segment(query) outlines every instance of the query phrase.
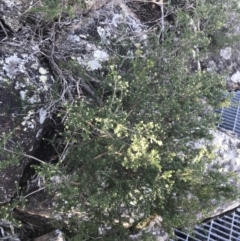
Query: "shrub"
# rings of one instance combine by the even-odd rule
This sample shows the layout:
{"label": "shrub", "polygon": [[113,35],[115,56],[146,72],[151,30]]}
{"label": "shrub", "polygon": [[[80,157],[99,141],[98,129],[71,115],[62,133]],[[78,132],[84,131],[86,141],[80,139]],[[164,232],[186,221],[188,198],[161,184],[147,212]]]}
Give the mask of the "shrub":
{"label": "shrub", "polygon": [[[103,91],[109,90],[112,94],[105,99],[102,108],[86,100],[75,101],[71,106],[66,107],[68,114],[65,124],[64,136],[67,142],[74,143],[69,148],[65,163],[66,167],[72,174],[72,181],[61,189],[61,198],[67,201],[68,205],[61,206],[66,212],[71,207],[76,207],[80,204],[80,210],[88,213],[92,224],[96,223],[96,228],[102,225],[122,227],[131,216],[135,221],[134,226],[137,228],[139,222],[157,215],[161,215],[165,227],[188,225],[195,223],[195,216],[190,217],[204,210],[210,210],[212,206],[211,199],[223,197],[232,198],[236,193],[235,187],[231,185],[224,174],[212,172],[206,168],[206,164],[212,162],[213,154],[207,147],[199,149],[192,148],[190,143],[203,138],[210,139],[209,129],[215,127],[216,117],[213,113],[204,114],[206,107],[201,100],[206,99],[215,109],[220,107],[224,89],[224,80],[216,74],[197,72],[190,74],[185,62],[179,55],[164,62],[155,54],[144,55],[145,61],[140,56],[136,58],[121,69],[117,63],[109,67],[109,74],[104,79]],[[128,213],[127,218],[119,211],[120,207]],[[155,47],[156,53],[161,50]],[[71,182],[77,184],[71,186]]]}
{"label": "shrub", "polygon": [[82,9],[80,10],[84,10],[85,6],[85,1],[83,0],[61,0],[63,1],[57,0],[42,0],[40,6],[33,7],[30,11],[30,12],[35,13],[39,13],[43,14],[44,17],[49,20],[54,20],[54,19],[62,16],[62,14],[66,14],[70,16],[70,17],[74,17],[76,7]]}
{"label": "shrub", "polygon": [[[206,103],[216,109],[221,107],[225,101],[224,97],[225,85],[224,79],[216,73],[211,73],[195,69],[190,61],[197,62],[206,52],[211,41],[208,35],[215,27],[216,32],[222,28],[219,18],[210,18],[217,14],[211,10],[225,11],[222,6],[205,1],[195,7],[197,21],[203,18],[213,19],[212,25],[196,31],[191,30],[193,18],[190,13],[180,9],[175,11],[177,27],[180,31],[166,33],[164,41],[159,44],[158,39],[149,37],[146,48],[140,44],[136,45],[134,58],[130,60],[120,58],[116,55],[105,69],[106,75],[99,75],[102,85],[98,90],[98,94],[103,97],[101,108],[91,100],[85,98],[65,106],[67,115],[63,137],[70,143],[64,165],[72,175],[69,181],[61,187],[61,198],[68,201],[66,206],[59,202],[59,208],[67,211],[70,207],[88,214],[88,222],[79,224],[78,230],[83,230],[82,225],[90,232],[78,234],[83,238],[98,237],[98,227],[111,227],[119,241],[125,237],[130,217],[134,220],[131,231],[137,230],[158,214],[163,218],[163,225],[169,232],[171,227],[192,226],[196,221],[196,214],[206,212],[213,208],[212,199],[233,198],[239,193],[233,184],[234,176],[207,169],[214,157],[212,150],[209,146],[197,149],[190,144],[203,138],[211,140],[209,129],[214,129],[217,119],[216,113],[206,111]],[[192,57],[192,53],[196,49],[200,50],[197,56]],[[86,228],[87,223],[92,227]]]}
{"label": "shrub", "polygon": [[[217,200],[233,198],[238,194],[237,188],[232,184],[235,179],[233,175],[224,174],[217,170],[207,169],[215,156],[209,145],[198,149],[191,144],[203,138],[211,140],[209,129],[215,128],[217,117],[215,113],[206,111],[206,103],[216,109],[221,107],[225,101],[224,97],[225,86],[224,79],[216,73],[202,71],[194,66],[206,53],[211,42],[209,35],[212,31],[219,32],[223,26],[226,7],[219,1],[196,1],[191,1],[191,10],[184,4],[180,9],[176,1],[168,1],[167,9],[174,15],[174,26],[167,29],[161,42],[156,36],[149,36],[146,47],[139,42],[133,49],[131,45],[126,46],[122,43],[121,51],[133,50],[134,58],[120,58],[116,52],[102,73],[95,73],[100,82],[96,92],[101,99],[100,107],[93,99],[87,97],[65,103],[62,108],[65,129],[61,134],[65,144],[64,152],[59,154],[66,157],[51,171],[51,167],[43,165],[39,171],[45,173],[48,178],[57,173],[62,181],[57,187],[49,182],[48,190],[57,193],[56,208],[64,213],[71,213],[72,218],[69,222],[69,228],[78,240],[93,240],[102,238],[102,240],[126,240],[129,232],[134,232],[141,228],[159,214],[163,219],[163,225],[169,232],[172,227],[181,227],[194,224],[198,213],[213,209],[212,201],[214,197]],[[84,221],[80,221],[76,213],[81,214]],[[71,70],[76,74],[76,63]],[[100,237],[100,228],[106,236]]]}

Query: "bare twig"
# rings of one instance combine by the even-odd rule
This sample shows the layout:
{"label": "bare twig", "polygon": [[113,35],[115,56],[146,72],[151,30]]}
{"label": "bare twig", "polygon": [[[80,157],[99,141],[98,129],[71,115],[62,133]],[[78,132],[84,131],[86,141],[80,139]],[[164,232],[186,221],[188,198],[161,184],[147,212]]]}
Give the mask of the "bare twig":
{"label": "bare twig", "polygon": [[[168,4],[163,2],[165,1],[163,0],[129,0],[127,1],[136,2],[151,3],[161,6],[161,5]],[[121,1],[123,0],[119,0]]]}
{"label": "bare twig", "polygon": [[90,80],[89,81],[99,84],[100,82],[101,81],[93,77],[86,73],[84,73],[86,76],[90,78]]}
{"label": "bare twig", "polygon": [[86,84],[86,83],[82,78],[81,80],[81,84],[85,90],[86,91],[96,100],[100,107],[101,105],[102,107],[102,101],[100,99],[91,88],[90,86]]}
{"label": "bare twig", "polygon": [[6,36],[5,38],[0,41],[2,42],[9,37],[8,36],[8,35],[1,21],[0,20],[0,25],[4,32]]}
{"label": "bare twig", "polygon": [[162,39],[162,43],[164,40],[164,32],[165,28],[164,23],[164,16],[165,18],[164,13],[164,8],[163,4],[160,5],[161,11],[161,27]]}
{"label": "bare twig", "polygon": [[83,89],[95,99],[99,105],[100,107],[102,104],[102,103],[100,99],[95,93],[90,86],[86,83],[84,79],[80,78],[79,78],[77,82],[73,77],[71,77],[73,76],[69,74],[69,76],[68,76],[71,81],[77,84],[78,82],[83,88]]}
{"label": "bare twig", "polygon": [[37,158],[27,154],[23,154],[10,150],[5,147],[4,146],[4,150],[17,155],[24,155],[22,156],[27,157],[35,160],[41,163],[44,163],[45,165],[45,162]]}
{"label": "bare twig", "polygon": [[40,188],[30,193],[23,197],[24,198],[28,197],[34,194],[35,193],[39,192],[45,189],[45,187],[41,187],[43,188]]}
{"label": "bare twig", "polygon": [[40,0],[34,3],[35,4],[30,5],[30,7],[24,11],[24,12],[19,15],[22,16],[29,11],[36,5],[41,2],[40,1]]}
{"label": "bare twig", "polygon": [[77,89],[78,99],[80,99],[82,94],[82,92],[79,87],[80,80],[78,80],[76,84]]}

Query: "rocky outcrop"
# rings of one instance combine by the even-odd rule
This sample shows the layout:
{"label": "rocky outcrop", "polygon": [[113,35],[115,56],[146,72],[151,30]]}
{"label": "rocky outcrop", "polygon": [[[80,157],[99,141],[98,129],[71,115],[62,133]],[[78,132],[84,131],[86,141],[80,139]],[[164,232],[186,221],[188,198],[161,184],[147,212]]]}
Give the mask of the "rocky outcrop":
{"label": "rocky outcrop", "polygon": [[[13,164],[5,168],[1,169],[0,176],[0,203],[8,202],[12,198],[16,192],[16,183],[18,183],[28,162],[28,158],[23,158],[23,153],[31,154],[36,149],[37,144],[41,137],[45,126],[49,111],[44,108],[46,102],[50,100],[50,87],[53,82],[46,65],[41,64],[37,55],[38,50],[34,44],[30,45],[27,41],[19,41],[15,34],[19,31],[22,26],[19,22],[20,14],[19,10],[25,11],[30,5],[29,1],[22,2],[21,6],[13,1],[3,1],[0,3],[1,23],[1,28],[0,37],[1,41],[0,62],[0,93],[0,126],[1,124],[0,134],[4,143],[4,149],[1,154],[1,162],[5,161]],[[14,162],[15,158],[19,159]]]}
{"label": "rocky outcrop", "polygon": [[[124,1],[115,1],[103,0],[94,5],[89,0],[85,15],[78,11],[75,19],[69,19],[51,24],[43,20],[40,14],[33,16],[27,11],[40,2],[36,0],[32,1],[26,0],[17,1],[3,0],[0,4],[0,69],[4,70],[0,74],[0,136],[5,140],[4,153],[0,153],[0,162],[7,158],[13,164],[0,170],[0,204],[8,202],[16,195],[16,185],[20,180],[26,167],[29,163],[32,153],[36,158],[35,152],[39,146],[39,142],[46,131],[51,116],[57,109],[59,102],[63,103],[67,99],[80,99],[86,93],[101,105],[101,98],[95,95],[94,87],[100,85],[99,80],[91,76],[80,76],[81,68],[73,63],[78,63],[83,68],[91,72],[102,68],[107,60],[111,60],[111,52],[117,48],[120,41],[124,42],[127,37],[129,46],[134,46],[138,43],[147,44],[146,36],[144,32],[147,28],[136,14]],[[34,239],[36,241],[54,240],[54,227],[50,225],[53,220],[61,219],[61,214],[52,215],[51,211],[55,196],[47,194],[41,186],[41,178],[33,175],[25,183],[37,183],[32,189],[28,186],[22,189],[20,195],[27,197],[27,202],[24,208],[17,207],[12,214],[18,220],[26,222],[43,230],[51,233]],[[228,90],[235,90],[240,88],[240,58],[238,52],[238,45],[230,46],[225,46],[219,50],[209,54],[201,63],[203,69],[210,71],[214,70],[223,74],[227,68],[230,74],[226,76]],[[216,130],[213,145],[217,147],[215,163],[221,165],[223,171],[233,171],[238,173],[240,169],[240,158],[238,153],[239,143],[238,138]],[[157,216],[143,231],[151,233],[160,240],[167,240],[168,236],[161,227],[161,218]],[[229,208],[229,203],[221,206],[211,215],[215,215]],[[129,237],[133,240],[138,240],[143,232]],[[131,58],[132,49],[123,54]],[[37,161],[44,161],[44,155],[40,155]],[[63,63],[70,63],[71,65],[60,68]],[[240,204],[237,199],[233,206]],[[98,41],[99,45],[93,44]],[[39,233],[35,236],[43,235]]]}
{"label": "rocky outcrop", "polygon": [[216,157],[213,163],[213,164],[217,164],[220,165],[223,172],[231,172],[240,173],[240,155],[239,151],[240,145],[240,141],[237,135],[237,134],[234,133],[230,131],[222,129],[220,129],[213,132],[214,138],[212,144],[215,148],[215,153]]}
{"label": "rocky outcrop", "polygon": [[[41,185],[41,179],[33,174],[28,176],[26,181],[24,171],[34,159],[36,163],[46,161],[48,153],[44,155],[44,151],[38,151],[41,139],[48,129],[49,120],[58,108],[58,103],[62,103],[67,99],[80,99],[84,92],[101,104],[100,98],[94,94],[93,87],[100,84],[98,80],[89,76],[85,76],[93,85],[88,85],[84,79],[73,74],[72,66],[59,67],[64,63],[77,61],[82,67],[92,71],[100,69],[110,57],[109,50],[103,46],[115,43],[117,48],[117,43],[124,34],[131,38],[132,43],[146,40],[146,35],[142,34],[145,27],[123,1],[99,1],[98,6],[94,5],[94,11],[88,3],[86,12],[89,14],[84,18],[80,18],[81,12],[76,12],[78,18],[61,23],[50,24],[42,19],[41,15],[30,15],[29,10],[38,5],[39,1],[31,1],[27,0],[17,1],[2,0],[0,4],[0,44],[1,48],[0,55],[0,78],[0,136],[5,139],[4,153],[0,153],[0,166],[5,159],[12,164],[0,171],[0,204],[5,204],[15,197],[27,197],[26,207],[16,207],[12,214],[15,219],[29,223],[35,228],[31,235],[39,236],[45,233],[54,231],[51,221],[61,219],[61,214],[52,215],[51,211],[54,197],[46,193]],[[99,47],[95,45],[92,40],[100,41]],[[20,182],[21,190],[16,190]],[[37,156],[36,152],[43,152]],[[45,240],[47,236],[41,238]],[[78,68],[78,72],[82,70]]]}
{"label": "rocky outcrop", "polygon": [[4,70],[0,74],[0,111],[1,135],[5,143],[4,153],[1,159],[14,164],[14,157],[22,160],[17,164],[11,165],[7,168],[2,170],[0,176],[0,204],[9,201],[16,191],[16,182],[18,183],[25,167],[28,162],[28,158],[23,158],[25,153],[32,154],[36,148],[42,136],[49,117],[51,112],[51,107],[45,105],[51,100],[51,88],[53,81],[47,67],[40,62],[33,46],[29,46],[22,44],[21,48],[9,45],[7,43],[2,45],[0,56],[0,69]]}
{"label": "rocky outcrop", "polygon": [[[237,134],[227,130],[219,128],[218,130],[214,130],[210,131],[214,139],[210,142],[207,142],[203,139],[198,141],[194,143],[195,148],[204,148],[210,145],[214,149],[215,157],[213,162],[209,166],[208,163],[206,167],[214,170],[217,168],[217,170],[222,172],[227,173],[231,172],[240,177],[240,154],[239,150],[240,146],[240,141]],[[208,212],[208,218],[217,216],[223,213],[233,209],[240,205],[240,199],[236,198],[234,201],[222,200],[212,200],[213,205],[217,207],[213,210]],[[198,217],[199,221],[206,217],[206,214],[199,213]],[[240,189],[240,183],[237,184]]]}
{"label": "rocky outcrop", "polygon": [[[230,172],[234,173],[238,176],[240,177],[240,154],[239,150],[240,146],[240,141],[237,135],[238,134],[233,133],[233,132],[222,129],[213,132],[214,137],[212,145],[216,148],[215,151],[216,156],[215,160],[213,164],[216,164],[220,166],[222,172]],[[228,202],[221,202],[221,204],[211,213],[209,213],[209,217],[214,216],[216,216],[233,209],[240,205],[240,198],[236,198],[234,201]],[[240,183],[238,183],[239,189],[240,187]],[[214,202],[217,200],[213,201]]]}

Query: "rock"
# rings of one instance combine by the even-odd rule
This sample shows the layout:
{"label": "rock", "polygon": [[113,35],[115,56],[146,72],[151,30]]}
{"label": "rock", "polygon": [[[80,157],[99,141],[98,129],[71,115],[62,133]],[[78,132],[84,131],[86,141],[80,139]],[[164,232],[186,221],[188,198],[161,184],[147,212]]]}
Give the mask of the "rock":
{"label": "rock", "polygon": [[17,234],[19,230],[15,227],[14,226],[13,224],[5,220],[0,220],[0,240],[15,241],[21,241],[18,236],[18,234]]}
{"label": "rock", "polygon": [[237,69],[236,73],[233,74],[230,79],[231,79],[232,82],[238,84],[236,83],[240,82],[240,73]]}
{"label": "rock", "polygon": [[[77,84],[78,79],[69,78],[69,69],[63,72],[59,67],[62,62],[68,60],[73,60],[90,70],[100,69],[109,58],[109,50],[94,45],[92,39],[97,39],[107,45],[113,40],[117,40],[124,35],[119,29],[126,29],[125,34],[132,39],[133,44],[145,41],[145,35],[139,33],[147,27],[142,25],[133,12],[121,1],[101,1],[100,5],[94,7],[85,18],[80,17],[69,21],[69,24],[58,26],[56,41],[57,49],[50,41],[44,40],[51,36],[55,30],[51,24],[44,23],[43,19],[38,15],[31,19],[31,15],[27,14],[28,10],[37,5],[39,1],[19,0],[12,1],[4,0],[0,3],[0,13],[2,17],[2,22],[8,35],[0,37],[4,40],[1,44],[0,59],[0,69],[4,70],[0,75],[0,136],[9,135],[6,147],[6,153],[12,154],[12,159],[20,150],[28,156],[17,160],[16,164],[11,165],[0,172],[0,205],[11,200],[16,192],[17,185],[23,174],[25,168],[29,163],[29,156],[35,155],[39,142],[44,134],[49,123],[49,118],[55,110],[57,104],[52,95],[54,93],[58,95],[60,101],[64,101],[66,94],[68,98],[75,98],[76,88],[71,89],[71,84]],[[49,220],[61,219],[61,214],[52,215],[52,204],[54,198],[36,186],[35,189],[22,189],[20,195],[27,197],[27,202],[25,208],[19,207],[13,211],[14,218],[39,227],[46,232],[51,232],[53,227],[49,224]],[[68,92],[58,93],[54,87],[55,82],[54,78],[64,84]],[[32,31],[42,31],[47,35],[35,37]],[[86,87],[84,83],[79,83],[90,95],[94,92]],[[97,79],[89,78],[95,84],[99,84]],[[31,29],[34,24],[41,29]],[[0,155],[0,161],[5,159]],[[81,90],[76,94],[81,95]],[[49,57],[54,53],[53,58]]]}
{"label": "rock", "polygon": [[[73,59],[77,60],[79,64],[90,70],[98,69],[102,67],[101,64],[105,61],[109,59],[109,54],[107,50],[101,47],[95,46],[90,39],[94,39],[100,41],[100,45],[110,45],[112,41],[121,40],[123,34],[128,36],[134,42],[144,42],[147,36],[139,33],[145,30],[146,28],[136,17],[130,9],[121,1],[111,2],[99,9],[94,6],[94,11],[90,12],[88,17],[84,19],[77,19],[69,26],[64,27],[58,39],[59,53],[67,53]],[[105,2],[105,3],[110,1],[100,1],[101,3]],[[124,29],[124,33],[119,30]]]}
{"label": "rock", "polygon": [[207,66],[207,71],[215,71],[217,66],[216,67],[216,63],[213,61],[209,61],[209,62]]}
{"label": "rock", "polygon": [[[207,143],[202,139],[195,143],[195,148],[201,148],[207,145],[211,145],[215,149],[214,154],[215,152],[215,158],[211,166],[207,166],[207,168],[214,169],[216,165],[219,166],[221,172],[226,173],[231,172],[235,173],[240,177],[240,154],[239,150],[240,146],[240,141],[235,133],[224,129],[220,129],[218,130],[214,130],[210,131],[213,136],[213,141]],[[240,198],[233,201],[219,200],[212,200],[212,203],[217,207],[212,211],[207,213],[208,217],[213,217],[221,214],[225,212],[233,209],[240,205]],[[198,216],[198,220],[202,220],[203,218],[207,218],[205,213],[204,216],[200,213]],[[240,182],[238,184],[239,189],[240,191]]]}
{"label": "rock", "polygon": [[164,230],[161,225],[162,220],[161,217],[158,216],[153,220],[140,232],[134,235],[131,235],[129,236],[130,240],[138,241],[142,240],[142,238],[143,232],[151,234],[155,239],[153,240],[160,241],[165,241],[169,240],[169,236],[168,235]]}
{"label": "rock", "polygon": [[[240,154],[239,150],[240,146],[240,141],[236,134],[230,131],[224,129],[220,129],[213,132],[214,137],[212,145],[216,148],[215,151],[216,157],[214,161],[214,164],[220,165],[221,169],[221,171],[227,173],[227,172],[231,172],[236,173],[239,177],[240,179]],[[209,217],[219,215],[235,208],[240,205],[240,197],[235,200],[230,202],[223,201],[219,204],[217,208],[215,209],[210,213],[209,212]],[[239,189],[240,191],[240,183],[238,183]]]}
{"label": "rock", "polygon": [[[201,61],[202,65],[202,69],[206,69],[208,71],[215,71],[225,77],[227,91],[235,91],[240,89],[240,61],[239,50],[240,44],[238,40],[237,42],[230,44],[226,46],[215,46],[215,49],[208,53],[208,55]],[[234,38],[239,38],[240,34],[240,30],[238,22],[239,20],[239,13],[233,12],[228,12],[228,20],[225,24],[225,29],[233,29]],[[221,36],[217,36],[214,38],[221,38]],[[232,35],[227,37],[233,37]],[[224,35],[224,31],[222,34]]]}
{"label": "rock", "polygon": [[239,173],[240,171],[240,158],[239,147],[240,141],[235,133],[223,129],[219,130],[216,130],[212,132],[214,137],[212,144],[215,148],[215,153],[216,157],[213,164],[217,164],[221,166],[223,172],[230,172],[228,171]]}
{"label": "rock", "polygon": [[10,30],[15,33],[19,31],[22,28],[21,19],[22,14],[29,10],[34,6],[36,6],[37,1],[35,0],[31,1],[27,0],[2,0],[0,4],[0,12],[1,18]]}
{"label": "rock", "polygon": [[[1,42],[0,61],[0,69],[4,70],[0,74],[0,137],[7,138],[5,154],[11,154],[13,159],[20,150],[30,155],[35,155],[36,150],[49,122],[49,118],[55,110],[56,101],[52,97],[53,93],[57,94],[60,100],[64,102],[65,98],[73,99],[82,94],[78,87],[81,86],[84,90],[97,99],[85,83],[80,81],[82,76],[77,76],[78,79],[69,78],[70,69],[60,70],[59,65],[70,60],[75,61],[85,68],[91,71],[101,69],[112,54],[108,50],[115,51],[113,41],[116,45],[126,37],[130,40],[128,44],[134,46],[146,45],[147,41],[143,31],[148,27],[144,26],[136,15],[124,1],[116,0],[117,1],[102,0],[93,6],[93,1],[89,1],[87,7],[88,15],[82,16],[80,12],[78,17],[62,23],[55,22],[54,26],[43,21],[42,17],[36,16],[28,23],[25,13],[40,1],[34,0],[3,0],[0,4],[1,21],[4,26],[6,34],[0,37]],[[60,213],[52,214],[52,209],[54,197],[43,191],[38,185],[36,189],[22,190],[22,195],[28,197],[25,207],[18,207],[13,210],[13,217],[33,226],[47,234],[34,238],[34,241],[55,241],[65,240],[61,232],[57,230],[53,231],[52,221],[61,220],[64,214]],[[222,74],[228,68],[231,74],[226,78],[229,90],[240,88],[240,59],[237,50],[240,46],[236,45],[224,47],[216,53],[209,53],[206,59],[202,61],[208,71],[217,71]],[[238,151],[239,142],[234,136],[230,137],[225,133],[215,131],[213,145],[217,147],[215,163],[221,165],[223,171],[231,171],[240,172],[240,161]],[[19,162],[1,170],[0,175],[0,204],[11,200],[16,192],[16,185],[19,181],[26,166],[29,162],[29,158],[17,158]],[[157,217],[145,227],[143,231],[153,234],[159,241],[168,240],[168,236],[161,227],[161,218]],[[225,203],[218,208],[211,216],[223,211],[230,206]],[[60,94],[53,84],[57,82],[66,87]],[[142,232],[136,235],[131,235],[131,240],[137,240],[142,236]],[[89,77],[89,81],[95,84],[99,84],[98,80]],[[96,47],[93,40],[97,40],[101,43]],[[0,162],[4,160],[5,156],[0,156]],[[132,55],[132,49],[127,54]],[[239,204],[238,200],[232,205]],[[60,179],[56,177],[56,184]]]}
{"label": "rock", "polygon": [[237,136],[238,135],[230,131],[219,128],[219,130],[211,130],[210,132],[213,136],[213,141],[209,142],[210,141],[207,142],[203,139],[199,140],[199,141],[194,143],[195,148],[203,148],[204,146],[209,145],[213,147],[214,149],[215,157],[210,167],[209,168],[215,167],[213,166],[218,165],[222,168],[219,170],[226,173],[229,172],[234,172],[239,173],[240,171],[240,152],[239,154],[240,141]]}
{"label": "rock", "polygon": [[231,52],[232,48],[231,47],[227,47],[225,48],[220,50],[220,55],[223,59],[227,60],[231,58],[232,54],[232,50]]}
{"label": "rock", "polygon": [[[46,108],[46,104],[52,97],[50,91],[53,80],[46,65],[43,65],[39,59],[39,50],[37,44],[33,42],[28,42],[26,36],[21,39],[21,34],[16,33],[25,28],[21,23],[21,16],[37,2],[36,1],[22,0],[16,0],[12,1],[4,0],[0,2],[0,10],[2,25],[7,35],[1,43],[0,60],[0,69],[4,70],[0,72],[0,136],[2,140],[6,141],[4,153],[0,157],[2,163],[6,158],[13,164],[0,170],[0,204],[10,201],[16,192],[17,185],[30,158],[22,158],[24,155],[17,156],[22,153],[32,154],[35,151],[47,125],[51,110]],[[16,156],[18,160],[13,161]]]}
{"label": "rock", "polygon": [[[37,54],[34,50],[34,46],[32,46],[27,43],[21,43],[21,49],[17,46],[12,46],[8,44],[10,42],[2,43],[0,55],[0,67],[3,71],[0,74],[0,134],[1,138],[5,143],[4,157],[1,155],[1,162],[7,159],[14,164],[0,171],[0,203],[8,202],[13,196],[16,191],[16,183],[18,183],[25,167],[29,160],[21,157],[19,163],[14,159],[21,153],[26,153],[30,154],[34,152],[43,134],[49,118],[52,108],[42,103],[47,103],[52,98],[51,94],[51,87],[53,83],[53,79],[50,74],[47,66],[40,63]],[[25,155],[19,155],[22,157]]]}
{"label": "rock", "polygon": [[240,66],[239,64],[240,58],[237,51],[240,45],[239,44],[235,44],[235,45],[231,47],[227,47],[222,49],[216,53],[209,53],[207,58],[206,59],[202,61],[202,68],[205,69],[210,72],[215,71],[220,74],[224,76],[225,76],[226,83],[226,87],[228,91],[235,91],[240,89],[240,75],[239,77]]}
{"label": "rock", "polygon": [[33,241],[65,241],[65,239],[62,232],[58,230],[55,230],[55,231],[48,233],[40,237],[34,238]]}

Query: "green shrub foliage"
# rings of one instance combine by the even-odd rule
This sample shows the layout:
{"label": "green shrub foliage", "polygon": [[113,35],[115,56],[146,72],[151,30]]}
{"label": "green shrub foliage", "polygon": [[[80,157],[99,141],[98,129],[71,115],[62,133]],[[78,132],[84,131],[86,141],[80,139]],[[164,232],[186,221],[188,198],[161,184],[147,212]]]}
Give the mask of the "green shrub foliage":
{"label": "green shrub foliage", "polygon": [[[196,214],[211,210],[213,206],[212,199],[233,198],[238,194],[234,184],[234,176],[221,173],[217,168],[210,168],[214,155],[210,147],[206,145],[201,148],[195,148],[194,143],[201,139],[211,140],[209,129],[215,129],[217,117],[213,111],[207,111],[208,104],[214,109],[220,108],[225,102],[224,95],[225,83],[222,77],[217,74],[194,68],[194,65],[205,55],[211,41],[210,32],[220,32],[224,21],[221,14],[227,9],[218,1],[192,1],[194,11],[174,8],[175,20],[174,31],[166,31],[164,39],[159,43],[159,39],[150,36],[146,45],[139,43],[134,46],[134,58],[120,58],[116,53],[105,68],[105,73],[98,76],[102,83],[97,92],[102,99],[102,103],[100,107],[90,99],[83,98],[65,106],[67,117],[65,121],[65,130],[63,135],[69,145],[67,155],[64,161],[65,170],[73,175],[69,181],[59,188],[61,195],[59,208],[65,211],[78,209],[87,213],[88,221],[78,224],[80,230],[86,229],[86,222],[90,224],[89,233],[84,232],[79,236],[87,238],[98,236],[98,228],[102,226],[112,227],[120,240],[119,232],[125,230],[130,216],[134,220],[131,231],[136,230],[157,215],[163,217],[163,226],[167,229],[174,227],[190,226],[196,222]],[[193,26],[202,21],[203,27],[193,30]],[[131,44],[126,44],[127,48],[132,49]],[[64,205],[61,200],[68,200]]]}
{"label": "green shrub foliage", "polygon": [[77,7],[82,10],[86,9],[85,8],[85,1],[83,0],[61,0],[63,1],[57,0],[41,0],[39,5],[30,9],[30,12],[35,13],[40,13],[48,20],[54,20],[59,19],[61,18],[63,14],[67,14],[69,16],[74,17],[75,15],[75,8]]}
{"label": "green shrub foliage", "polygon": [[[41,168],[47,176],[59,175],[62,181],[57,185],[49,185],[47,190],[56,192],[56,209],[73,215],[68,227],[77,235],[74,240],[99,240],[99,227],[112,227],[111,236],[105,236],[101,240],[125,240],[128,234],[137,230],[145,225],[157,215],[163,217],[163,225],[169,232],[171,227],[181,227],[194,224],[198,213],[207,211],[213,208],[212,199],[219,200],[233,198],[237,195],[237,189],[233,184],[236,178],[230,174],[222,174],[218,168],[209,168],[215,155],[208,145],[198,148],[193,144],[201,139],[212,140],[208,129],[214,129],[218,118],[213,111],[207,111],[208,106],[218,110],[225,102],[224,95],[225,83],[222,77],[216,73],[205,71],[195,67],[207,52],[212,40],[211,34],[220,34],[229,8],[236,7],[232,2],[203,0],[183,1],[174,1],[168,0],[165,7],[174,20],[165,28],[164,38],[149,35],[146,42],[135,43],[122,41],[120,51],[125,53],[132,50],[133,56],[119,57],[117,46],[111,46],[115,51],[102,73],[95,73],[95,77],[101,81],[95,91],[101,100],[101,105],[87,97],[65,103],[61,111],[65,118],[62,136],[65,142],[64,159],[51,172],[49,165]],[[79,221],[79,214],[85,217]],[[129,217],[134,221],[129,225]],[[83,76],[87,77],[79,66]]]}
{"label": "green shrub foliage", "polygon": [[[212,207],[211,200],[222,196],[231,197],[234,193],[234,189],[229,183],[226,176],[220,173],[211,171],[206,168],[207,164],[212,162],[213,154],[207,147],[196,149],[191,143],[202,138],[210,138],[209,129],[214,127],[217,117],[212,113],[204,114],[206,107],[202,100],[207,100],[214,108],[218,108],[223,95],[223,81],[218,75],[201,72],[190,74],[183,60],[175,57],[165,62],[151,52],[151,56],[137,57],[121,69],[119,65],[109,66],[109,74],[104,80],[104,88],[113,93],[105,99],[103,105],[99,107],[86,100],[77,101],[67,108],[68,116],[65,122],[65,139],[73,143],[65,160],[67,168],[74,173],[74,182],[76,186],[69,186],[62,189],[63,200],[68,200],[69,205],[75,207],[80,203],[81,209],[85,211],[93,218],[92,222],[110,225],[116,224],[122,226],[125,221],[119,210],[120,206],[127,210],[136,221],[144,214],[144,218],[154,217],[156,214],[161,215],[166,226],[178,226],[190,221],[189,213],[195,214]],[[65,206],[67,211],[70,206]]]}

